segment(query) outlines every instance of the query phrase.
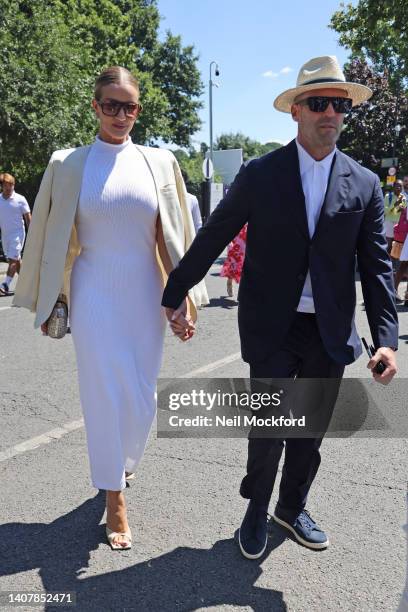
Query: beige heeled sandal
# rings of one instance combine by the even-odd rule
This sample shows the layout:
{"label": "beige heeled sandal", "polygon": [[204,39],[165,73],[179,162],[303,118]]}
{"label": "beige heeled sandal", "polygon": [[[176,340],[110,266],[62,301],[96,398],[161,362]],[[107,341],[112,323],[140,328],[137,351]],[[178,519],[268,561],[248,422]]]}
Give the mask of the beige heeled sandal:
{"label": "beige heeled sandal", "polygon": [[[132,548],[132,540],[131,531],[123,532],[116,532],[112,530],[106,525],[106,534],[108,542],[112,550],[128,550]],[[123,536],[127,539],[123,540],[121,544],[115,543],[114,541],[117,536]],[[125,546],[122,544],[125,543]]]}

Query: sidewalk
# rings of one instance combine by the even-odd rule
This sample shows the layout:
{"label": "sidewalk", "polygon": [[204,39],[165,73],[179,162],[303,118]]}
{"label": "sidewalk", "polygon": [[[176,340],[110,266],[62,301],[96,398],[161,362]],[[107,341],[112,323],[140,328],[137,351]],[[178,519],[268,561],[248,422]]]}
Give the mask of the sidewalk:
{"label": "sidewalk", "polygon": [[6,262],[0,261],[0,278],[5,275],[7,271],[8,265]]}

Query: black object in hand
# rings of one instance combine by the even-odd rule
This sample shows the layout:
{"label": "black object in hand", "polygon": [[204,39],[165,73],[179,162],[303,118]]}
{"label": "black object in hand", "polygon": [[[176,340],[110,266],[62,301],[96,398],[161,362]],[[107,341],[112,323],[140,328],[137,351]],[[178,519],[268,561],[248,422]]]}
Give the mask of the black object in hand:
{"label": "black object in hand", "polygon": [[[374,346],[371,345],[369,346],[366,341],[365,338],[361,337],[362,341],[367,353],[370,358],[371,359],[375,353],[376,352]],[[379,361],[374,368],[374,371],[379,374],[381,374],[385,371],[386,367],[384,363],[381,361]]]}

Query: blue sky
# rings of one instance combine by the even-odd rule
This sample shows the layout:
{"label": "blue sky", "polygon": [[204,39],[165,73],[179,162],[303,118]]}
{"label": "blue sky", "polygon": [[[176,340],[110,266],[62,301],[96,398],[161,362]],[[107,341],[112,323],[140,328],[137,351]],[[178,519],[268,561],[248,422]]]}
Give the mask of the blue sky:
{"label": "blue sky", "polygon": [[268,0],[158,0],[159,11],[162,17],[161,28],[162,36],[167,28],[181,36],[183,45],[193,44],[200,57],[198,65],[205,85],[203,96],[204,107],[200,114],[203,121],[202,130],[193,136],[193,142],[209,141],[208,114],[208,93],[209,65],[212,60],[218,61],[220,67],[219,88],[213,88],[213,108],[214,140],[220,133],[241,131],[246,135],[263,143],[272,140],[286,143],[296,135],[296,125],[288,114],[277,112],[273,107],[273,99],[284,90],[294,86],[300,66],[310,58],[325,55],[336,55],[342,65],[347,60],[349,52],[337,44],[337,34],[328,27],[331,15],[340,8],[340,0],[293,0],[289,2]]}

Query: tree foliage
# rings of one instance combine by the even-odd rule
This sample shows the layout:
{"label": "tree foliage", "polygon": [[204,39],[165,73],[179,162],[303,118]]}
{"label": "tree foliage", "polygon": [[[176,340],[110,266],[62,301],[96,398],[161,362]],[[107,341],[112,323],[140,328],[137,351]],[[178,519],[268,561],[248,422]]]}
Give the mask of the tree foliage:
{"label": "tree foliage", "polygon": [[173,36],[169,30],[165,40],[153,53],[153,61],[152,72],[155,83],[159,85],[168,103],[167,121],[168,125],[168,135],[162,133],[161,137],[167,142],[172,141],[181,145],[189,145],[189,136],[200,128],[201,122],[197,113],[202,103],[190,98],[200,96],[202,92],[202,86],[199,73],[196,67],[197,57],[192,46],[182,48],[180,36]]}
{"label": "tree foliage", "polygon": [[[375,91],[370,101],[354,109],[347,120],[347,125],[340,139],[340,145],[353,156],[380,173],[379,164],[380,157],[392,157],[394,144],[396,155],[399,159],[400,171],[408,170],[408,156],[406,152],[406,141],[408,133],[407,92],[408,60],[408,3],[404,0],[359,0],[355,6],[342,4],[340,10],[334,13],[331,19],[330,27],[339,33],[339,43],[351,50],[351,62],[346,68],[347,78],[367,85]],[[398,137],[395,128],[398,124],[403,126]]]}
{"label": "tree foliage", "polygon": [[355,6],[342,4],[341,9],[332,15],[330,27],[338,33],[340,44],[351,49],[352,53],[361,57],[368,57],[380,71],[386,70],[394,81],[390,84],[395,85],[408,75],[408,3],[404,0],[359,0]]}
{"label": "tree foliage", "polygon": [[240,132],[236,133],[222,134],[215,140],[214,149],[222,150],[231,149],[243,149],[243,157],[245,161],[254,157],[258,157],[278,148],[282,146],[280,143],[274,142],[270,142],[263,144],[246,136]]}
{"label": "tree foliage", "polygon": [[89,91],[92,81],[90,77],[84,82],[82,63],[88,59],[76,38],[71,38],[69,29],[60,15],[54,12],[50,6],[44,6],[40,1],[27,3],[31,7],[24,10],[16,0],[1,2],[0,19],[1,70],[0,107],[1,165],[23,180],[41,171],[53,149],[80,144],[94,128],[89,106]]}
{"label": "tree foliage", "polygon": [[174,154],[180,166],[186,185],[187,191],[195,195],[200,199],[201,197],[201,184],[204,179],[202,170],[202,166],[204,159],[204,157],[201,152],[197,152],[192,148],[187,152],[181,149],[173,151]]}
{"label": "tree foliage", "polygon": [[144,109],[132,135],[137,142],[152,144],[157,138],[183,146],[189,146],[190,136],[201,126],[198,114],[202,85],[193,46],[183,47],[180,38],[168,32],[162,42],[157,38],[160,19],[156,0],[0,0],[0,44],[2,51],[0,62],[2,86],[0,90],[0,160],[1,168],[13,173],[26,185],[42,172],[51,152],[56,149],[84,144],[92,141],[96,130],[96,124],[90,106],[95,78],[105,66],[116,64],[127,67],[138,77],[141,89],[141,99]]}
{"label": "tree foliage", "polygon": [[[346,118],[345,125],[339,140],[339,148],[364,165],[379,173],[381,157],[392,157],[394,144],[396,156],[400,159],[399,166],[407,166],[408,158],[405,142],[408,131],[408,100],[405,94],[391,92],[387,76],[370,67],[367,62],[358,58],[354,58],[345,66],[344,71],[347,80],[352,82],[361,83],[373,89],[373,97],[364,103],[353,108]],[[403,126],[397,138],[395,131],[396,122]]]}

